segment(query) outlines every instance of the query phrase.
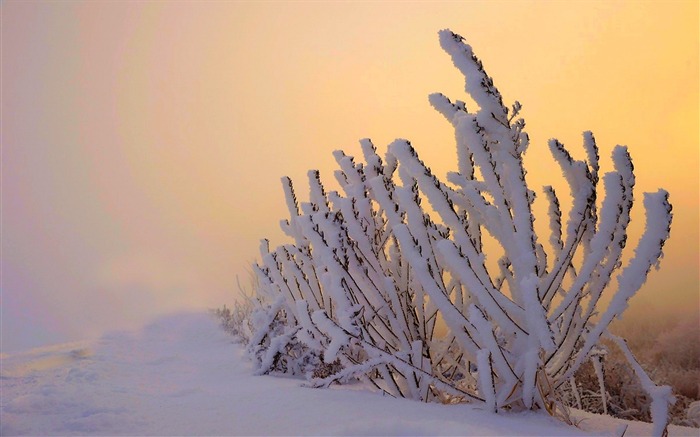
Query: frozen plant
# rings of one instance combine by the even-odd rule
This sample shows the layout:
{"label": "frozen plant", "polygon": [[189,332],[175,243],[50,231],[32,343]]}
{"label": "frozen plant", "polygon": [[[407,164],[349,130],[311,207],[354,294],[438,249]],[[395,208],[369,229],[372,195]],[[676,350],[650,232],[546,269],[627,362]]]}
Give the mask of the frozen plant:
{"label": "frozen plant", "polygon": [[[549,140],[549,148],[568,182],[571,206],[565,215],[553,186],[543,187],[549,213],[549,233],[543,237],[535,232],[532,207],[537,195],[527,185],[523,156],[529,144],[518,101],[509,109],[476,56],[460,36],[444,29],[440,34],[440,44],[466,78],[465,89],[477,106],[473,108],[439,94],[430,95],[430,103],[454,128],[457,147],[457,168],[444,181],[435,176],[407,140],[395,140],[382,160],[370,140],[361,140],[365,164],[339,151],[334,153],[340,169],[335,173],[343,192],[326,192],[317,170],[309,172],[310,201],[298,203],[291,180],[283,178],[290,218],[281,225],[293,242],[271,250],[265,240],[261,249],[262,260],[254,268],[259,278],[258,297],[262,309],[250,345],[261,373],[279,370],[274,364],[284,359],[286,368],[303,369],[308,361],[325,368],[332,362],[334,372],[304,372],[315,386],[356,379],[367,381],[390,395],[428,401],[480,403],[493,412],[508,409],[544,409],[554,415],[562,404],[562,395],[576,385],[572,378],[581,365],[592,359],[601,364],[601,339],[608,336],[620,346],[652,400],[651,412],[657,436],[665,433],[671,389],[654,385],[621,340],[608,335],[607,326],[626,309],[628,300],[640,289],[652,267],[658,266],[670,230],[671,210],[666,191],[644,194],[647,226],[630,262],[622,266],[635,182],[631,159],[626,147],[618,146],[612,152],[613,170],[600,176],[598,147],[590,131],[582,135],[586,160],[576,160],[559,140]],[[484,243],[486,233],[501,246],[495,249]],[[487,255],[499,257],[495,267],[486,263]],[[444,324],[446,334],[437,336],[437,323]],[[598,190],[602,184],[606,196],[599,204]],[[603,305],[603,295],[609,295],[609,304]]]}
{"label": "frozen plant", "polygon": [[[248,344],[255,329],[252,325],[252,314],[259,302],[254,296],[241,285],[240,281],[237,281],[239,291],[238,298],[233,304],[231,308],[224,305],[220,308],[213,309],[211,312],[218,321],[223,330],[234,337],[239,343]],[[250,271],[252,290],[257,288],[256,282],[257,278]]]}

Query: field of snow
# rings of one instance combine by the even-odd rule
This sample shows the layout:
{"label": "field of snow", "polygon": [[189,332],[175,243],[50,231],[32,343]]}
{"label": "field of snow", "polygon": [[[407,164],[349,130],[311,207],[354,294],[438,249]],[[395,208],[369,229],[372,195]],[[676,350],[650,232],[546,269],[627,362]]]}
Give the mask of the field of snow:
{"label": "field of snow", "polygon": [[[0,435],[366,435],[549,435],[564,436],[587,435],[616,435],[629,423],[625,436],[648,435],[652,429],[649,424],[619,421],[608,417],[579,414],[579,428],[570,427],[546,415],[532,412],[494,415],[469,406],[428,404],[382,396],[361,387],[304,388],[299,380],[266,376],[252,376],[251,364],[245,360],[242,348],[218,327],[215,320],[207,314],[178,314],[157,320],[139,331],[112,333],[95,342],[66,344],[2,357],[0,380]],[[698,435],[696,428],[670,427],[670,435]]]}

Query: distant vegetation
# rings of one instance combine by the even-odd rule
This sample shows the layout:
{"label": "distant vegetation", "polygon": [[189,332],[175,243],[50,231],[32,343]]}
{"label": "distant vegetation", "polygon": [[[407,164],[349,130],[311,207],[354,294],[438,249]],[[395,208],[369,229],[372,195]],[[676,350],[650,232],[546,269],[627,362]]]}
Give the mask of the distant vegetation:
{"label": "distant vegetation", "polygon": [[[656,383],[671,385],[677,402],[671,407],[671,423],[686,426],[700,427],[700,375],[700,315],[697,311],[682,312],[670,314],[631,311],[624,319],[613,324],[611,330],[626,339],[629,346],[644,368]],[[646,421],[650,421],[650,400],[639,385],[634,375],[629,369],[620,353],[613,347],[609,347],[605,362],[605,373],[606,387],[609,394],[608,406],[611,414],[620,417]],[[597,390],[597,383],[593,384],[591,367],[581,368],[577,381],[587,387],[583,389],[589,393]],[[588,411],[602,412],[601,406],[594,401],[592,396]],[[691,409],[692,402],[696,402],[695,406]]]}

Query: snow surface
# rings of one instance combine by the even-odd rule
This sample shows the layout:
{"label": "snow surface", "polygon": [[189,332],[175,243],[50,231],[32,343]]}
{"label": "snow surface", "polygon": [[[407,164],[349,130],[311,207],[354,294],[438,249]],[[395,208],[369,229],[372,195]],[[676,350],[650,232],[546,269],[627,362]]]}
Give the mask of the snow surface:
{"label": "snow surface", "polygon": [[[234,344],[209,315],[188,313],[164,317],[138,331],[112,333],[93,343],[73,343],[2,356],[0,373],[0,435],[344,435],[551,435],[564,436],[617,434],[624,423],[632,423],[625,435],[650,435],[651,424],[619,421],[608,417],[577,413],[583,419],[577,430],[541,413],[494,414],[466,405],[447,405],[429,404],[382,396],[361,386],[348,386],[317,389],[303,387],[300,380],[267,376],[253,376],[252,365],[246,360],[242,347]],[[698,435],[698,429],[670,427],[670,435]]]}

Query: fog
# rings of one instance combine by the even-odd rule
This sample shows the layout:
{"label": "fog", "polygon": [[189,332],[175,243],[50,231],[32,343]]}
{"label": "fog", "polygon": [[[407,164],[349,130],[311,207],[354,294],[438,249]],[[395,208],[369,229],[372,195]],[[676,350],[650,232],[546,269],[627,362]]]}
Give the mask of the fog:
{"label": "fog", "polygon": [[[520,100],[532,143],[526,157],[529,183],[536,189],[547,183],[562,184],[545,145],[554,136],[581,154],[581,131],[593,130],[601,150],[603,172],[612,166],[608,156],[616,144],[628,144],[635,165],[638,193],[663,187],[671,193],[675,221],[662,265],[631,304],[655,313],[699,308],[698,131],[698,3],[528,3],[524,2],[416,3],[94,2],[4,2],[2,10],[2,352],[97,336],[107,330],[132,328],[159,314],[186,308],[212,308],[235,300],[237,276],[245,284],[261,238],[283,242],[277,223],[287,214],[279,177],[289,175],[296,181],[299,197],[305,197],[306,170],[316,167],[332,188],[335,148],[359,156],[358,139],[370,136],[381,151],[396,137],[408,138],[439,176],[457,165],[452,130],[427,102],[427,94],[438,91],[457,98],[464,97],[462,79],[438,45],[437,30],[447,27],[467,37],[507,101]],[[644,220],[640,202],[632,216],[632,246],[640,234]]]}

